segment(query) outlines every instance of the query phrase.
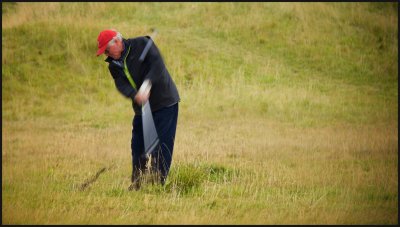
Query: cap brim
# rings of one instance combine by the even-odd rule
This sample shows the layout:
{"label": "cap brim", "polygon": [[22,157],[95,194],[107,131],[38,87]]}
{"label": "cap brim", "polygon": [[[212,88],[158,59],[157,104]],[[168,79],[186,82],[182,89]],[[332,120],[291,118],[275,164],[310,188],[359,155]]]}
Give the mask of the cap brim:
{"label": "cap brim", "polygon": [[96,54],[98,56],[104,53],[104,52],[107,47],[107,45],[105,45],[99,49],[98,50]]}

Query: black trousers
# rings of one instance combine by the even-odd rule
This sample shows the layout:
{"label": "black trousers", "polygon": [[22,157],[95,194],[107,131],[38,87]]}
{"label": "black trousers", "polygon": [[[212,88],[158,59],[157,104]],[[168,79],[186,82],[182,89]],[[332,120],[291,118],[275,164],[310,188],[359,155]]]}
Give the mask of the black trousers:
{"label": "black trousers", "polygon": [[[177,103],[172,106],[163,108],[152,113],[154,122],[159,139],[159,146],[155,150],[151,156],[152,160],[152,170],[157,171],[160,175],[161,183],[164,183],[169,172],[172,161],[172,157],[177,124],[178,114],[179,108]],[[143,156],[144,150],[142,115],[135,115],[133,119],[132,138],[131,142],[132,156],[132,167],[133,165],[132,177],[139,177],[141,172],[146,171],[146,163],[149,161]]]}

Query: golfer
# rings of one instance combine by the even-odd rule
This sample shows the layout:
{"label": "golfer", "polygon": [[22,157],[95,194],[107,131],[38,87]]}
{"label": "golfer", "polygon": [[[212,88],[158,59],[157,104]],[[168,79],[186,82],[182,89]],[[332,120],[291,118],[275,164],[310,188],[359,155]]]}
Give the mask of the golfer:
{"label": "golfer", "polygon": [[[159,183],[164,185],[171,165],[178,117],[178,103],[180,99],[177,88],[166,67],[159,51],[153,42],[144,59],[138,60],[150,39],[149,35],[134,38],[126,39],[116,30],[111,29],[101,31],[97,38],[98,44],[97,56],[104,54],[108,57],[104,60],[109,63],[108,67],[117,89],[123,96],[132,99],[132,105],[134,112],[131,143],[132,161],[132,170],[131,183],[129,190],[140,188],[141,175],[145,172],[148,159],[144,154],[144,143],[141,107],[148,99],[152,112],[155,126],[159,139],[159,145],[154,151],[151,156],[152,170],[157,173]],[[150,92],[146,93],[138,92],[144,80],[148,80],[152,86]]]}

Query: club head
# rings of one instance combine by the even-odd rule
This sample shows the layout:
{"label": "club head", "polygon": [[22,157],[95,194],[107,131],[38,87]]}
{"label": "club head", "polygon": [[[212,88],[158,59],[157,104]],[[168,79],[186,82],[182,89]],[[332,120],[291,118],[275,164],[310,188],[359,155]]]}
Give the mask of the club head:
{"label": "club head", "polygon": [[152,40],[154,39],[158,32],[159,31],[155,28],[151,28],[151,32],[152,32],[150,36]]}
{"label": "club head", "polygon": [[156,28],[152,28],[149,30],[153,33],[156,33],[157,31],[157,29]]}

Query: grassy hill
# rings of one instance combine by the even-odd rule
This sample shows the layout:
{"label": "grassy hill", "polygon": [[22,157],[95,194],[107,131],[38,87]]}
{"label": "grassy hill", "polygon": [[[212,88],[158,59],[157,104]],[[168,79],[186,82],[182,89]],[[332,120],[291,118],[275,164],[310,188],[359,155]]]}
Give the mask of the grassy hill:
{"label": "grassy hill", "polygon": [[[2,3],[2,219],[5,224],[95,223],[104,224],[173,224],[249,223],[254,224],[398,224],[398,3],[157,3],[49,3]],[[150,28],[157,28],[159,33],[155,41],[178,88],[181,98],[175,149],[171,173],[165,187],[148,184],[139,192],[128,192],[130,169],[130,142],[133,112],[130,101],[118,93],[102,56],[96,58],[97,36],[105,28],[115,28],[127,38],[150,34]],[[82,192],[78,187],[104,168],[106,169],[92,185]]]}

